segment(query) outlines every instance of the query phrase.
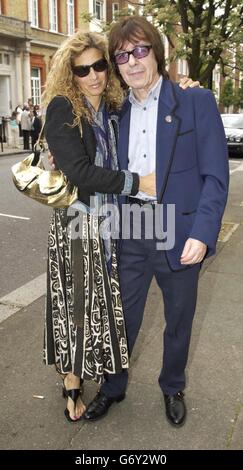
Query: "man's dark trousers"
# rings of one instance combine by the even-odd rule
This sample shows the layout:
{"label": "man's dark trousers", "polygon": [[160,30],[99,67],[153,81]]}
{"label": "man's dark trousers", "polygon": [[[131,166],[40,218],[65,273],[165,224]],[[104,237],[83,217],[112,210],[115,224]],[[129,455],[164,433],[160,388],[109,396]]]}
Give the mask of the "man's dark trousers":
{"label": "man's dark trousers", "polygon": [[[164,345],[163,364],[159,379],[160,387],[165,394],[172,395],[185,388],[185,369],[187,361],[193,319],[196,305],[198,278],[200,267],[199,263],[191,267],[186,267],[180,271],[172,271],[168,264],[165,250],[157,250],[157,244],[158,240],[155,236],[151,239],[145,239],[144,218],[139,222],[142,227],[141,231],[142,235],[141,239],[132,239],[122,240],[119,264],[121,290],[130,356],[142,322],[145,305],[149,287],[154,275],[163,295],[166,326],[164,332]],[[125,369],[122,373],[106,375],[106,380],[102,386],[102,391],[109,397],[115,397],[121,395],[126,389],[128,378],[128,373]],[[153,311],[148,313],[153,316]]]}
{"label": "man's dark trousers", "polygon": [[23,144],[24,144],[23,148],[27,150],[31,149],[30,148],[29,143],[30,131],[26,130],[22,130],[23,134]]}

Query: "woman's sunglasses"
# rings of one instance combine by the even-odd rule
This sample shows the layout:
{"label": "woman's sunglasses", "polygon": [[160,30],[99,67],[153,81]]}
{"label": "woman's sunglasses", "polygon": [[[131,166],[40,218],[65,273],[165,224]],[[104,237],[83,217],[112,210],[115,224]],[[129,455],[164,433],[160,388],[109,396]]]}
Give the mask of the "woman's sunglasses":
{"label": "woman's sunglasses", "polygon": [[147,56],[148,56],[149,52],[152,47],[152,45],[137,45],[133,50],[129,51],[119,52],[114,55],[114,60],[117,65],[121,65],[127,63],[129,60],[130,55],[132,54],[134,58],[139,59],[143,58]]}
{"label": "woman's sunglasses", "polygon": [[92,64],[88,65],[83,65],[73,66],[72,69],[73,73],[78,76],[80,77],[84,77],[89,75],[91,67],[95,72],[102,72],[108,69],[108,64],[106,60],[106,59],[103,58],[97,61]]}

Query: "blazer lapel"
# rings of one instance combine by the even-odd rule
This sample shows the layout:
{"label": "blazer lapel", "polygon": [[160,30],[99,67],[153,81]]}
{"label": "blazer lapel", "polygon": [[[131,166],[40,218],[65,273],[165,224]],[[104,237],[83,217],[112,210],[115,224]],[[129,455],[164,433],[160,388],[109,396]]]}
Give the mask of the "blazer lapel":
{"label": "blazer lapel", "polygon": [[119,132],[118,149],[118,158],[120,169],[123,170],[128,169],[128,151],[129,141],[130,121],[131,109],[131,105],[128,99],[127,99],[125,103],[121,112]]}
{"label": "blazer lapel", "polygon": [[156,178],[157,198],[158,202],[162,201],[163,196],[166,186],[170,168],[171,166],[177,137],[180,125],[180,118],[175,115],[175,111],[178,106],[178,103],[172,83],[170,81],[163,79],[159,100],[157,124],[156,151]]}

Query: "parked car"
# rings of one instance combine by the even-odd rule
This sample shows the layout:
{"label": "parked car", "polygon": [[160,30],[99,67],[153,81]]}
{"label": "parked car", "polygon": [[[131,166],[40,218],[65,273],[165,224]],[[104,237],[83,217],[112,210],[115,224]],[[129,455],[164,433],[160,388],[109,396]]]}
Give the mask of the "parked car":
{"label": "parked car", "polygon": [[227,141],[228,150],[230,154],[238,155],[243,157],[243,114],[221,114],[221,116],[223,123]]}

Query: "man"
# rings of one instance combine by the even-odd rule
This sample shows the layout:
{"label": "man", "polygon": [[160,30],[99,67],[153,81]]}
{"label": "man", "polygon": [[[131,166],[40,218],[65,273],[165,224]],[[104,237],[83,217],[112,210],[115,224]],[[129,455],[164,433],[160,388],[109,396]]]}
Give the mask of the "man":
{"label": "man", "polygon": [[[130,355],[135,343],[142,321],[147,294],[151,281],[154,275],[163,295],[165,319],[163,366],[158,380],[164,397],[167,420],[177,428],[185,423],[186,409],[183,391],[185,387],[185,370],[188,354],[193,317],[195,312],[199,271],[203,260],[215,253],[215,247],[227,198],[228,184],[228,162],[226,142],[222,124],[213,95],[209,90],[190,89],[183,91],[167,79],[163,47],[159,33],[144,17],[132,16],[114,24],[109,37],[109,52],[118,76],[131,90],[122,110],[118,152],[121,169],[128,169],[143,175],[156,171],[156,196],[152,198],[142,192],[125,201],[133,207],[137,203],[141,209],[145,205],[155,212],[159,204],[173,204],[175,211],[175,243],[167,251],[158,249],[158,238],[155,234],[152,240],[147,238],[145,223],[141,221],[141,239],[122,239],[120,259],[120,281]],[[100,418],[106,414],[111,404],[124,399],[129,375],[125,372],[115,375],[108,375],[97,395],[87,408],[84,418],[90,421]]]}

